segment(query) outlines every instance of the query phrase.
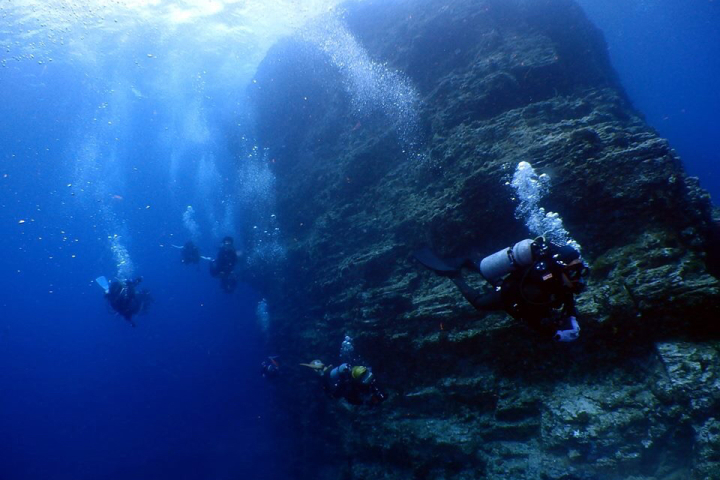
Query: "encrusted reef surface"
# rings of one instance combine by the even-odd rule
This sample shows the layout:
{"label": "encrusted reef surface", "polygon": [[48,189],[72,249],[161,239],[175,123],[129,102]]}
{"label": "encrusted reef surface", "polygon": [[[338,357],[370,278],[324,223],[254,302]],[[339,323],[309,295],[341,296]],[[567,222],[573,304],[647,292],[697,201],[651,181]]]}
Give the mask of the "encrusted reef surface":
{"label": "encrusted reef surface", "polygon": [[[378,0],[349,4],[332,28],[316,26],[271,48],[248,92],[256,108],[258,136],[276,174],[276,214],[287,255],[283,261],[244,272],[267,297],[271,321],[268,343],[284,362],[284,375],[275,385],[302,434],[298,479],[720,479],[720,353],[718,280],[710,274],[708,258],[715,258],[711,202],[694,178],[688,177],[671,146],[648,127],[626,98],[609,63],[604,40],[575,3],[565,0]],[[473,248],[489,254],[531,235],[514,214],[516,202],[507,183],[517,163],[524,160],[553,179],[543,207],[559,213],[592,267],[588,290],[577,299],[582,336],[575,344],[550,344],[537,339],[531,330],[502,313],[475,313],[448,281],[422,269],[412,260],[412,251],[427,244],[443,255],[458,255]],[[295,364],[317,358],[337,364],[341,339],[348,333],[390,397],[377,408],[352,407],[325,398],[313,373]]]}

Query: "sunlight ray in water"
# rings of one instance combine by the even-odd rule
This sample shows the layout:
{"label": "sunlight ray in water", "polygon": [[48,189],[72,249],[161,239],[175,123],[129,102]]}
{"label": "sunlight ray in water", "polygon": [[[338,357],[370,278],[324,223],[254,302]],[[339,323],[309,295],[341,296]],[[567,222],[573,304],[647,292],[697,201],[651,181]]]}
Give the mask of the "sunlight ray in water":
{"label": "sunlight ray in water", "polygon": [[92,61],[98,53],[92,54],[92,45],[114,43],[119,46],[132,42],[149,31],[169,44],[181,44],[191,41],[196,51],[232,53],[237,50],[247,69],[254,68],[274,41],[297,30],[313,17],[331,11],[339,0],[309,0],[301,2],[286,0],[267,2],[260,0],[247,1],[233,0],[184,0],[180,1],[158,0],[117,0],[72,1],[62,0],[20,0],[0,7],[0,15],[4,20],[0,26],[0,61],[4,67],[11,61],[57,62],[63,60]]}

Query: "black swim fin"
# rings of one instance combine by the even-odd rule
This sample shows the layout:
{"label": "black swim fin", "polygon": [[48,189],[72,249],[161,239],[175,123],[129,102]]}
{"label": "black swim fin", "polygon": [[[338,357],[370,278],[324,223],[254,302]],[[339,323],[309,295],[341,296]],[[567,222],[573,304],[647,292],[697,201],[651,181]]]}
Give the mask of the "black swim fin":
{"label": "black swim fin", "polygon": [[415,259],[427,268],[442,276],[452,276],[459,273],[459,269],[450,265],[436,255],[428,248],[424,248],[413,253],[415,258]]}

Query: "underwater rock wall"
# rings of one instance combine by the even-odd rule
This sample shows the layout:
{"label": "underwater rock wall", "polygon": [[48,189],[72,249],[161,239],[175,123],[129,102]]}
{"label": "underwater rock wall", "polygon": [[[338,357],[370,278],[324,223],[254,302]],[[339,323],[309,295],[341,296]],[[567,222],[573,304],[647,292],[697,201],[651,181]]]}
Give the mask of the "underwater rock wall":
{"label": "underwater rock wall", "polygon": [[[315,26],[271,48],[248,92],[256,108],[257,134],[276,176],[278,221],[287,253],[284,263],[246,271],[244,276],[263,291],[272,320],[268,343],[284,364],[284,377],[275,385],[302,434],[296,478],[399,479],[720,478],[720,384],[719,285],[705,264],[713,225],[710,199],[695,179],[687,176],[677,155],[633,110],[610,65],[604,40],[575,3],[567,0],[427,0],[405,1],[371,0],[349,4],[332,28]],[[559,213],[592,267],[588,290],[577,299],[582,339],[571,345],[542,343],[528,328],[502,313],[480,314],[467,304],[451,283],[420,268],[410,257],[415,249],[428,245],[444,256],[460,255],[473,248],[487,255],[530,235],[523,223],[514,217],[516,202],[507,183],[520,160],[551,176],[551,191],[542,206]],[[376,409],[355,408],[325,398],[315,374],[295,365],[317,358],[336,364],[345,333],[355,338],[356,351],[369,363],[390,397]]]}

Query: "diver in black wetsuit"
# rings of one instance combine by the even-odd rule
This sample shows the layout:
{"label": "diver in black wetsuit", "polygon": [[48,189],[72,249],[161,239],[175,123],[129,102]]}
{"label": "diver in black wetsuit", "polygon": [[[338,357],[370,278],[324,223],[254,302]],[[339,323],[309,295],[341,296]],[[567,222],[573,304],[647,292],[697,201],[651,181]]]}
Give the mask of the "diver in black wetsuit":
{"label": "diver in black wetsuit", "polygon": [[280,375],[280,366],[277,360],[278,356],[271,356],[261,363],[261,373],[262,377],[269,379],[273,379]]}
{"label": "diver in black wetsuit", "polygon": [[216,258],[210,263],[210,274],[214,277],[220,278],[221,287],[225,292],[230,293],[234,290],[237,285],[237,278],[233,270],[237,262],[238,257],[234,245],[232,237],[224,237]]}
{"label": "diver in black wetsuit", "polygon": [[148,290],[142,290],[138,291],[137,286],[142,280],[142,276],[132,280],[126,280],[114,279],[110,282],[107,290],[105,296],[111,306],[117,313],[122,315],[134,328],[135,324],[132,319],[133,316],[146,311],[152,300]]}
{"label": "diver in black wetsuit", "polygon": [[197,264],[199,263],[201,258],[199,248],[191,241],[187,241],[182,248],[181,253],[181,262],[186,265]]}
{"label": "diver in black wetsuit", "polygon": [[354,366],[344,363],[336,367],[324,365],[321,360],[315,360],[309,363],[301,365],[312,369],[322,376],[323,389],[328,396],[334,399],[344,398],[350,405],[361,405],[374,406],[384,401],[388,397],[377,385],[371,369],[365,366]]}
{"label": "diver in black wetsuit", "polygon": [[[569,246],[559,246],[540,237],[534,240],[523,240],[512,247],[501,250],[477,262],[467,258],[448,260],[442,260],[426,249],[416,252],[415,257],[419,262],[439,275],[449,277],[472,306],[481,311],[504,310],[515,319],[522,320],[544,337],[566,342],[578,339],[580,330],[576,317],[574,295],[582,292],[585,286],[583,278],[589,270],[577,250]],[[490,283],[495,286],[494,290],[486,292],[477,291],[466,283],[460,272],[463,267],[479,272]]]}

